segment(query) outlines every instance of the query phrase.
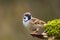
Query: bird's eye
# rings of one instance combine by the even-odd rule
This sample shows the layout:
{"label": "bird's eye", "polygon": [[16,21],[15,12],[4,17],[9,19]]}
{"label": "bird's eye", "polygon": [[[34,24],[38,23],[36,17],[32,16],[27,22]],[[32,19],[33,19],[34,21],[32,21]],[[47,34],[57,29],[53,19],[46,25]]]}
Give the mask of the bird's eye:
{"label": "bird's eye", "polygon": [[25,16],[24,19],[26,19]]}

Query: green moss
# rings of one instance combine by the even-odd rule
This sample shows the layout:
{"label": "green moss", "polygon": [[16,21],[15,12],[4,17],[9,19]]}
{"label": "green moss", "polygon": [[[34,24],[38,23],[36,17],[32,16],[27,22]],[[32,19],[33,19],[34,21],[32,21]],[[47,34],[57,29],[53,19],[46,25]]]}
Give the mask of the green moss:
{"label": "green moss", "polygon": [[48,21],[45,28],[46,28],[48,36],[56,36],[54,37],[59,38],[60,36],[60,19],[53,19],[55,20]]}

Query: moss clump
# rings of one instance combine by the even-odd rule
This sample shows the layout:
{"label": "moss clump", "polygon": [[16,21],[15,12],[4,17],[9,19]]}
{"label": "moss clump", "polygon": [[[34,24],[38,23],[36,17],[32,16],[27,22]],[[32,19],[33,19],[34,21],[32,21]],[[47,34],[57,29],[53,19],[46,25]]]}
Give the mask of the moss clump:
{"label": "moss clump", "polygon": [[60,19],[53,19],[55,20],[48,21],[45,28],[46,28],[48,36],[55,36],[55,38],[60,38]]}

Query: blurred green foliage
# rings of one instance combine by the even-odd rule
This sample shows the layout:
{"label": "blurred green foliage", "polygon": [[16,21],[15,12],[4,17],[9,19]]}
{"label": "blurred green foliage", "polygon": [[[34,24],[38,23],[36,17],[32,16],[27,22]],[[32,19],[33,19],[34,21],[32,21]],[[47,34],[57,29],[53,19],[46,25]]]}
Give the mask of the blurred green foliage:
{"label": "blurred green foliage", "polygon": [[55,38],[59,38],[60,36],[60,19],[53,19],[55,20],[48,21],[45,28],[46,28],[48,36],[55,36]]}

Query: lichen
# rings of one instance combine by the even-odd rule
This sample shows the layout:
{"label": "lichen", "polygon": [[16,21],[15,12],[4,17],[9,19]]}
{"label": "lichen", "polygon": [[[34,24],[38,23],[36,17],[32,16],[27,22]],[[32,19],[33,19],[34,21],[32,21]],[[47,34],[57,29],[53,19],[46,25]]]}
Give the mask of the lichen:
{"label": "lichen", "polygon": [[55,36],[55,38],[60,38],[60,19],[55,19],[47,22],[45,27],[47,32],[48,36]]}

